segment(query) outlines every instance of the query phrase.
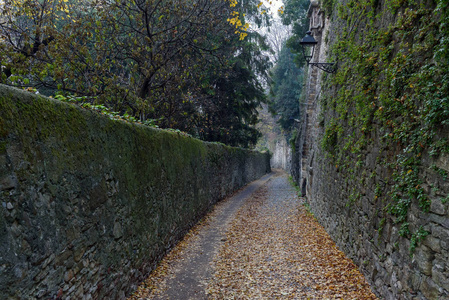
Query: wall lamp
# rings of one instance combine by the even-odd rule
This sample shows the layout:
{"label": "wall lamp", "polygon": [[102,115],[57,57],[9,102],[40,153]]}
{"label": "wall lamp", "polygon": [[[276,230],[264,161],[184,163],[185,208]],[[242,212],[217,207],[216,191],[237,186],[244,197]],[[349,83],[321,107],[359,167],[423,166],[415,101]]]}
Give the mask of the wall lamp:
{"label": "wall lamp", "polygon": [[[311,65],[316,67],[328,73],[335,73],[337,69],[337,67],[336,63],[320,63],[310,62],[313,56],[314,50],[315,47],[318,42],[316,41],[312,35],[311,31],[308,31],[305,37],[301,40],[300,44],[301,44],[304,57],[308,65]],[[309,51],[308,49],[310,49],[310,55],[309,53],[308,55]]]}

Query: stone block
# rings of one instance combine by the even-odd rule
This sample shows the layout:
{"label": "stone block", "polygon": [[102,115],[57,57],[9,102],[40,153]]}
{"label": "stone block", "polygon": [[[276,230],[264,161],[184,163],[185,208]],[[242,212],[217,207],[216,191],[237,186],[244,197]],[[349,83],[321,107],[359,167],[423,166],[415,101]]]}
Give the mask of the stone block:
{"label": "stone block", "polygon": [[430,236],[425,237],[422,243],[427,246],[434,251],[440,253],[441,251],[440,239],[437,238],[433,236],[429,235]]}
{"label": "stone block", "polygon": [[69,283],[74,276],[74,274],[73,270],[69,269],[71,270],[66,271],[66,273],[64,275],[64,281],[68,283],[68,281]]}
{"label": "stone block", "polygon": [[99,234],[98,230],[94,227],[92,227],[88,229],[85,234],[86,238],[86,245],[90,247],[91,246],[97,243],[99,238]]}
{"label": "stone block", "polygon": [[409,258],[410,244],[410,240],[400,237],[398,241],[399,253],[401,257],[402,260],[405,260],[408,256]]}
{"label": "stone block", "polygon": [[443,227],[438,225],[439,224],[434,224],[431,228],[432,236],[433,236],[440,239],[440,244],[441,248],[448,252],[449,249],[449,229],[447,229]]}
{"label": "stone block", "polygon": [[80,237],[80,229],[73,225],[69,226],[66,229],[66,235],[67,239],[69,242],[77,239]]}
{"label": "stone block", "polygon": [[412,269],[410,275],[408,278],[407,282],[411,289],[411,291],[418,291],[420,288],[422,280],[423,275],[421,274],[417,271],[412,271]]}
{"label": "stone block", "polygon": [[15,176],[11,175],[8,175],[0,179],[0,191],[9,190],[16,188],[18,184],[17,178]]}
{"label": "stone block", "polygon": [[75,294],[74,294],[77,299],[81,299],[83,296],[84,292],[84,288],[82,284],[80,284],[77,289],[76,288]]}
{"label": "stone block", "polygon": [[446,213],[447,212],[446,205],[442,203],[441,199],[432,199],[431,202],[430,208],[430,212],[431,212],[438,215],[444,216]]}
{"label": "stone block", "polygon": [[84,294],[82,300],[92,300],[93,298],[92,299],[92,294],[88,293],[90,294]]}
{"label": "stone block", "polygon": [[123,232],[121,224],[119,222],[115,222],[114,225],[113,231],[113,235],[115,239],[119,239],[123,236]]}
{"label": "stone block", "polygon": [[449,172],[449,157],[448,155],[444,153],[440,153],[440,154],[436,160],[434,162],[436,166],[437,167],[446,171]]}
{"label": "stone block", "polygon": [[441,271],[437,266],[433,266],[435,267],[432,270],[432,280],[440,287],[448,291],[449,291],[449,276]]}
{"label": "stone block", "polygon": [[426,247],[428,246],[420,245],[422,246],[417,247],[414,254],[413,258],[413,262],[417,264],[419,270],[424,274],[428,276],[431,276],[432,270],[432,264],[434,257],[434,255],[430,248]]}
{"label": "stone block", "polygon": [[430,213],[429,216],[429,221],[433,222],[442,226],[446,228],[447,229],[449,229],[449,218],[447,217],[441,216],[436,214]]}
{"label": "stone block", "polygon": [[73,254],[75,262],[79,262],[83,256],[85,252],[85,246],[83,245],[77,245],[75,249]]}
{"label": "stone block", "polygon": [[26,271],[21,267],[23,266],[15,266],[14,269],[14,276],[19,280],[23,279],[26,275]]}
{"label": "stone block", "polygon": [[48,294],[48,291],[44,289],[40,289],[36,294],[36,298],[39,299],[41,299]]}
{"label": "stone block", "polygon": [[399,253],[397,251],[393,251],[395,252],[391,253],[390,257],[392,261],[395,266],[399,266],[403,264],[403,260]]}
{"label": "stone block", "polygon": [[403,288],[402,289],[402,284],[400,280],[398,278],[396,272],[393,272],[392,276],[391,285],[392,287],[393,285],[394,289],[397,293],[401,293]]}
{"label": "stone block", "polygon": [[36,283],[40,282],[48,275],[49,271],[48,269],[45,269],[41,271],[36,275],[35,275],[33,279]]}
{"label": "stone block", "polygon": [[55,263],[56,265],[60,265],[64,264],[67,259],[73,255],[73,252],[70,250],[63,250],[55,259]]}
{"label": "stone block", "polygon": [[431,300],[439,300],[439,294],[440,296],[439,288],[440,288],[432,279],[428,277],[424,277],[421,285],[420,290],[426,299]]}
{"label": "stone block", "polygon": [[55,258],[56,257],[54,253],[52,253],[44,262],[42,266],[42,268],[46,268]]}
{"label": "stone block", "polygon": [[436,254],[433,263],[432,273],[434,269],[435,270],[440,272],[444,272],[446,270],[447,266],[445,266],[449,263],[446,258],[447,257],[442,257],[442,255]]}
{"label": "stone block", "polygon": [[87,269],[89,265],[89,259],[87,258],[82,260],[83,267]]}
{"label": "stone block", "polygon": [[72,284],[68,291],[67,292],[68,295],[72,294],[75,290],[76,289],[76,285]]}

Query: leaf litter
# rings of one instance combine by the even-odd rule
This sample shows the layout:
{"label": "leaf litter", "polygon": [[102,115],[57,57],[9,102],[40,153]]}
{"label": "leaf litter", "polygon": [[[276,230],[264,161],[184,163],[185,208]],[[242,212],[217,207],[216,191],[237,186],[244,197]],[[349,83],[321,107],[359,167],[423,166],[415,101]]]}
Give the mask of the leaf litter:
{"label": "leaf litter", "polygon": [[[212,263],[213,274],[206,285],[207,299],[320,299],[363,300],[379,299],[372,293],[369,285],[354,263],[341,252],[324,229],[304,206],[287,180],[285,173],[280,173],[251,196],[239,210],[228,228],[224,242]],[[147,279],[129,299],[133,300],[144,299],[151,299],[164,290],[167,279],[174,274],[174,261],[189,259],[189,246],[201,228],[208,225],[208,219],[213,218],[214,212],[193,229],[163,260]]]}

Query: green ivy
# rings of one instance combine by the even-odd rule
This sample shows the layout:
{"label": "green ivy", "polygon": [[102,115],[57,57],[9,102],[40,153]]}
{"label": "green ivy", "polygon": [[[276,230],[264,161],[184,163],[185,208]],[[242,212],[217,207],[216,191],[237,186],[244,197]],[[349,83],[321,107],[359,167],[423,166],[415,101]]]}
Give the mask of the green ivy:
{"label": "green ivy", "polygon": [[424,239],[429,233],[428,231],[424,230],[424,229],[421,225],[418,230],[413,234],[412,235],[410,242],[410,254],[412,255],[414,252],[417,245],[424,240]]}
{"label": "green ivy", "polygon": [[[413,249],[425,236],[421,228],[414,232],[409,232],[408,211],[414,202],[426,213],[430,208],[430,199],[423,188],[422,157],[426,151],[435,157],[441,153],[449,153],[449,140],[438,137],[438,131],[449,126],[449,2],[442,0],[432,2],[420,0],[385,0],[381,3],[377,0],[347,0],[342,2],[324,1],[323,6],[332,4],[338,18],[334,20],[336,39],[330,46],[330,61],[339,59],[338,70],[335,76],[326,77],[323,90],[331,91],[320,102],[325,113],[320,124],[325,130],[320,144],[334,166],[344,166],[349,183],[355,184],[353,170],[362,169],[369,145],[381,145],[378,161],[390,174],[381,180],[389,184],[384,187],[376,186],[375,197],[386,203],[386,211],[400,227],[400,236],[411,238]],[[447,180],[447,172],[434,167],[443,180]],[[361,197],[353,192],[349,197],[351,204]],[[378,176],[367,171],[366,180]]]}

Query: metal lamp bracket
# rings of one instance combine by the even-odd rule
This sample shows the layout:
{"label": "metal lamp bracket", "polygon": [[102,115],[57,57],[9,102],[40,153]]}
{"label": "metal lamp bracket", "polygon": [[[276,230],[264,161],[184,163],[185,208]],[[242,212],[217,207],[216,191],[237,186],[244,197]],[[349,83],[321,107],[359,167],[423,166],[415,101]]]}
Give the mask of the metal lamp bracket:
{"label": "metal lamp bracket", "polygon": [[310,63],[309,61],[308,65],[311,65],[316,67],[328,73],[336,73],[337,67],[336,63]]}

